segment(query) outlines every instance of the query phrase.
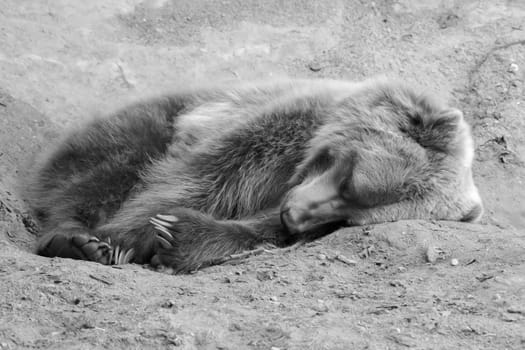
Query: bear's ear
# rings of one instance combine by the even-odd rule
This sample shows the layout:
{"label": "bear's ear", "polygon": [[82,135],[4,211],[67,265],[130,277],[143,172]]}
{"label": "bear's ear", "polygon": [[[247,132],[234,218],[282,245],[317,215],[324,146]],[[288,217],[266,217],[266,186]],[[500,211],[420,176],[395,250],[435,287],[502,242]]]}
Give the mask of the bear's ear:
{"label": "bear's ear", "polygon": [[460,109],[450,108],[445,113],[449,118],[458,121],[456,122],[460,122],[464,117],[462,111],[458,110]]}
{"label": "bear's ear", "polygon": [[439,127],[443,128],[447,130],[457,130],[458,127],[463,120],[463,113],[459,110],[454,108],[450,108],[442,112],[434,123],[434,127]]}
{"label": "bear's ear", "polygon": [[447,125],[450,128],[457,128],[463,120],[463,113],[459,110],[454,108],[450,108],[445,110],[440,113],[436,119],[433,124],[434,127],[439,126],[443,126]]}

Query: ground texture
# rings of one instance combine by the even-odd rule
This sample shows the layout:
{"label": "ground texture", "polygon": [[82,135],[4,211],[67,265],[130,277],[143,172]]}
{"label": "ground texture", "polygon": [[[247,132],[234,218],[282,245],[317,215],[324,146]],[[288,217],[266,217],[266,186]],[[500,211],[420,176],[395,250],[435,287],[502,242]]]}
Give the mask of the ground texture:
{"label": "ground texture", "polygon": [[[356,1],[256,0],[56,1],[1,0],[0,17],[0,349],[320,349],[525,349],[525,162],[525,3],[521,0],[402,0]],[[183,276],[166,275],[135,265],[108,267],[88,262],[45,258],[33,255],[36,228],[20,198],[21,185],[35,156],[72,127],[94,114],[105,113],[134,99],[201,82],[289,77],[326,77],[356,80],[380,74],[398,77],[442,95],[464,111],[476,138],[475,176],[487,208],[482,224],[412,221],[344,229],[310,244],[286,250],[271,251]]]}

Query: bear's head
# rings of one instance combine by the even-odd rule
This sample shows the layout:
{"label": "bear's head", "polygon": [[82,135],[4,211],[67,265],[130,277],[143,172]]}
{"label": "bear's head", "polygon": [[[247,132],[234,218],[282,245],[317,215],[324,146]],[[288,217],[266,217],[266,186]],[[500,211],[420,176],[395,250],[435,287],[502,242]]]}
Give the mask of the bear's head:
{"label": "bear's head", "polygon": [[355,225],[407,219],[421,219],[475,221],[480,218],[483,210],[481,200],[473,181],[471,169],[474,147],[469,127],[460,111],[437,102],[428,96],[417,93],[412,89],[397,83],[380,82],[372,84],[341,101],[331,113],[328,120],[313,139],[306,155],[290,182],[291,189],[282,202],[281,211],[282,222],[292,234],[312,231],[324,225],[339,222]]}

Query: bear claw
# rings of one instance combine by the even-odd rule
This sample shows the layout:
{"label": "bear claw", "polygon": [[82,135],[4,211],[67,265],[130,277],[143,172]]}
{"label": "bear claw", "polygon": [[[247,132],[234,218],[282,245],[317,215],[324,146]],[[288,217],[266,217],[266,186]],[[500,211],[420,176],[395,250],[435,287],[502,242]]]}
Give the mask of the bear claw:
{"label": "bear claw", "polygon": [[172,222],[178,221],[177,217],[171,216],[157,215],[158,218],[150,218],[150,222],[158,232],[156,238],[163,248],[168,249],[173,247],[172,243],[170,242],[174,240],[173,235],[169,232],[168,228],[173,227],[171,223],[158,219],[159,218],[168,218]]}
{"label": "bear claw", "polygon": [[158,214],[157,217],[158,219],[170,222],[178,222],[179,220],[176,216],[170,215],[164,215]]}
{"label": "bear claw", "polygon": [[133,248],[128,249],[130,250],[121,249],[120,246],[117,246],[114,251],[112,258],[112,264],[115,265],[121,265],[130,263],[134,256],[134,252],[135,252]]}

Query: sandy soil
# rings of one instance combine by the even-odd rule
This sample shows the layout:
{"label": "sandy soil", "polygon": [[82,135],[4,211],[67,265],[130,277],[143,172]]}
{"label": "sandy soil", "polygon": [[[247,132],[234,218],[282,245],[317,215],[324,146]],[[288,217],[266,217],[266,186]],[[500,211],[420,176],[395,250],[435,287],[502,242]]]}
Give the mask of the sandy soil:
{"label": "sandy soil", "polygon": [[[0,349],[152,349],[525,349],[525,162],[525,3],[521,0],[366,1],[188,0],[43,1],[2,0],[0,14]],[[201,82],[292,76],[358,79],[379,74],[399,77],[443,95],[464,111],[473,128],[478,146],[474,172],[486,205],[486,214],[481,224],[412,221],[344,229],[306,246],[263,253],[241,261],[202,270],[193,275],[175,276],[154,272],[137,265],[112,267],[65,259],[47,259],[33,254],[36,228],[20,198],[20,184],[34,158],[65,131],[94,114],[106,112],[134,99]],[[426,254],[429,248],[436,253],[436,261],[428,264]]]}

